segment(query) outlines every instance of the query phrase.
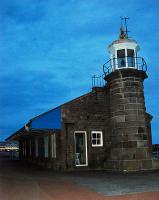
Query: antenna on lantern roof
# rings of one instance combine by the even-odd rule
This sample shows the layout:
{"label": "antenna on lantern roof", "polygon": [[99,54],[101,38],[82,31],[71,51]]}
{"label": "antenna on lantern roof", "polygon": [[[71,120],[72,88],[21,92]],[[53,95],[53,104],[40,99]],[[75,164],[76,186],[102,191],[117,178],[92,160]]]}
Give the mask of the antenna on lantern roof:
{"label": "antenna on lantern roof", "polygon": [[[130,18],[126,17],[121,17],[121,22],[120,33],[120,37],[119,35],[120,39],[127,39],[128,37],[128,31],[129,33],[127,26],[127,20]],[[124,22],[124,27],[123,24],[123,20]]]}

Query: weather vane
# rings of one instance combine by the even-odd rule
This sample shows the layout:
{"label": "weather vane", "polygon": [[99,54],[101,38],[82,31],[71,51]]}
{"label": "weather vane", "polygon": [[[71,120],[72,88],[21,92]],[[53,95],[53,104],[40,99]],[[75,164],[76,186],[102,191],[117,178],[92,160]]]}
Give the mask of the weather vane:
{"label": "weather vane", "polygon": [[124,26],[125,30],[122,30],[124,32],[125,38],[128,38],[128,31],[129,33],[127,26],[127,19],[128,21],[129,17],[120,17],[121,19],[121,28],[123,29],[123,20],[124,22]]}

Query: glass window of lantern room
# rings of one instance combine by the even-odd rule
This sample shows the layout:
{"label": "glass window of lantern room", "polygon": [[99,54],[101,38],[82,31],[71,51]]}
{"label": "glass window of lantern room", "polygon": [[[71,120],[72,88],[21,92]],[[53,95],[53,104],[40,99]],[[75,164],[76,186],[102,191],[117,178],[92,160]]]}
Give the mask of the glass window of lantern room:
{"label": "glass window of lantern room", "polygon": [[135,61],[134,54],[134,50],[132,49],[127,49],[127,57],[128,67],[135,67]]}
{"label": "glass window of lantern room", "polygon": [[118,68],[122,68],[126,67],[125,53],[125,49],[120,49],[122,50],[117,50],[117,58],[118,64]]}

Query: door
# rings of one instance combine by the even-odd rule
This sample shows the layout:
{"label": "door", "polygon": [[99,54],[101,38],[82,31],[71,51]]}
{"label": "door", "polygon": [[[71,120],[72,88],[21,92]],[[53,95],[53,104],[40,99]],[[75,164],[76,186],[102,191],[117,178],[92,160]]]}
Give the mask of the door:
{"label": "door", "polygon": [[87,166],[88,164],[87,149],[87,136],[85,131],[76,131],[75,134],[75,165],[78,166]]}

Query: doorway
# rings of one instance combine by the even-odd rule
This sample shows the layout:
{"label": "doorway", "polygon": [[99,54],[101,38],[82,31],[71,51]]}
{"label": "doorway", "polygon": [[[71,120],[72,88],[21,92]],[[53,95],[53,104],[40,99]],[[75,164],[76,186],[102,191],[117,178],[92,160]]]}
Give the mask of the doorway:
{"label": "doorway", "polygon": [[78,166],[88,166],[88,162],[87,149],[87,136],[86,131],[75,131],[75,165]]}

